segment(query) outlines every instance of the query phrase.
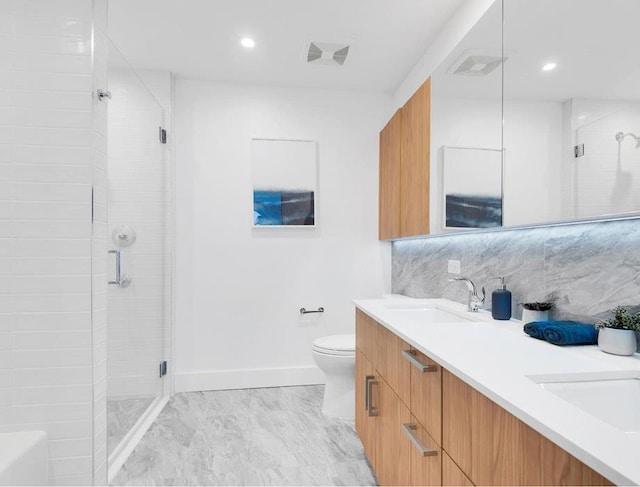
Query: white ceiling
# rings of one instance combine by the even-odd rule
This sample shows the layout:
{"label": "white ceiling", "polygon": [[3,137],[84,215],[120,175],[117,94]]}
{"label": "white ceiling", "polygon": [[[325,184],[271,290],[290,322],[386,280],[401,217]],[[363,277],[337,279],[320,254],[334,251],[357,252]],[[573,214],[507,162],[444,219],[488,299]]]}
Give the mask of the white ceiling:
{"label": "white ceiling", "polygon": [[[172,71],[179,77],[274,85],[393,93],[433,40],[441,28],[464,0],[128,0],[109,0],[109,35],[134,68]],[[341,67],[306,64],[305,47],[309,41],[348,42],[352,45],[346,63]],[[257,47],[249,51],[239,45],[239,40],[245,36],[254,37]]]}

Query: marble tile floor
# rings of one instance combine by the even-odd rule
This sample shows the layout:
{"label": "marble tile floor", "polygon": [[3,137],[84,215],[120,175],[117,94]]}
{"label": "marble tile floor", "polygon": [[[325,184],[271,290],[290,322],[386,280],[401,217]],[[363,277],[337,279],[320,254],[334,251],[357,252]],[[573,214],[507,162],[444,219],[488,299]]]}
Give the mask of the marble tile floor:
{"label": "marble tile floor", "polygon": [[355,431],[352,423],[325,417],[321,412],[323,386],[302,386],[186,393],[176,394],[169,402],[114,479],[111,485],[376,485],[377,480],[365,457],[362,445]]}
{"label": "marble tile floor", "polygon": [[154,397],[149,398],[134,398],[112,399],[107,399],[107,439],[108,453],[109,455],[131,429],[153,401]]}

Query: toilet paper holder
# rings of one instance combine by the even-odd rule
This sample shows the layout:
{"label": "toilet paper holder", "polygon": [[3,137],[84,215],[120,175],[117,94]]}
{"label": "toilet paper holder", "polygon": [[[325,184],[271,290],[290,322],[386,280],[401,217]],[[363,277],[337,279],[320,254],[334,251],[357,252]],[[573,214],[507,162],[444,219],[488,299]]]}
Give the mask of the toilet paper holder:
{"label": "toilet paper holder", "polygon": [[324,307],[320,307],[316,310],[307,310],[303,307],[299,309],[300,314],[321,313],[322,313],[325,311]]}

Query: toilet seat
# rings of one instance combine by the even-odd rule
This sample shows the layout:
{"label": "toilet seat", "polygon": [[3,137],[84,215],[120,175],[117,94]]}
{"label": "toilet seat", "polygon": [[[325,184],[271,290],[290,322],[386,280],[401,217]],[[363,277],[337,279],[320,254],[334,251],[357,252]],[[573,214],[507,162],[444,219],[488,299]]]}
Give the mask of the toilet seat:
{"label": "toilet seat", "polygon": [[355,355],[355,334],[345,334],[343,335],[334,335],[317,338],[313,343],[313,347],[312,348],[314,352],[327,355],[342,356],[351,356]]}

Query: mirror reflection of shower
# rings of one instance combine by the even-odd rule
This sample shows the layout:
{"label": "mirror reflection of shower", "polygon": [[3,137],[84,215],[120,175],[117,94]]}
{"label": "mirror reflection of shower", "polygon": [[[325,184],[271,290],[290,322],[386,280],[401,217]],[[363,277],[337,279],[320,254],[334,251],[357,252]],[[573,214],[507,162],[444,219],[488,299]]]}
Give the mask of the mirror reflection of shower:
{"label": "mirror reflection of shower", "polygon": [[617,164],[614,183],[611,194],[611,203],[614,210],[623,209],[627,205],[631,204],[629,200],[632,189],[633,177],[633,172],[628,170],[623,170],[622,151],[622,144],[625,138],[631,138],[636,141],[636,148],[640,147],[640,137],[631,132],[627,133],[621,131],[616,133],[615,138],[618,143],[617,160]]}
{"label": "mirror reflection of shower", "polygon": [[640,137],[630,132],[628,133],[624,133],[620,131],[621,132],[617,132],[615,136],[616,140],[619,144],[623,142],[625,138],[629,137],[633,138],[636,142],[636,148],[640,148]]}

